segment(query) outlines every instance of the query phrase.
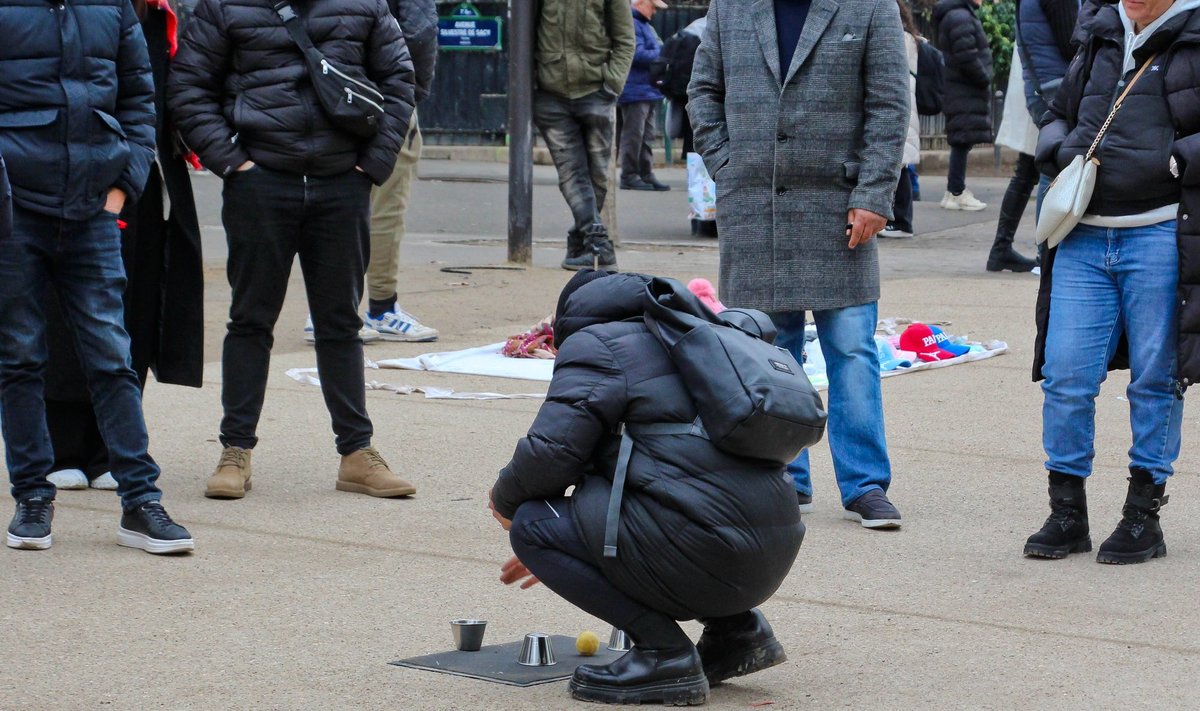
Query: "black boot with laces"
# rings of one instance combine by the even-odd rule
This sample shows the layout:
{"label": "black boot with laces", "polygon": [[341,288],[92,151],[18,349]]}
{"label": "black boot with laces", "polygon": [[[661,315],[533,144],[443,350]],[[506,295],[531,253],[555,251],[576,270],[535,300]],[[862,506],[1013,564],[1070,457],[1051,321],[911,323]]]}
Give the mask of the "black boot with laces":
{"label": "black boot with laces", "polygon": [[118,541],[120,545],[140,549],[153,554],[168,554],[194,551],[194,542],[189,533],[184,527],[174,522],[159,502],[151,501],[123,513],[118,532]]}
{"label": "black boot with laces", "polygon": [[17,501],[14,516],[7,531],[7,544],[11,549],[44,550],[50,548],[52,543],[51,524],[53,516],[53,499],[41,495]]}
{"label": "black boot with laces", "polygon": [[1049,493],[1051,513],[1040,530],[1029,537],[1024,549],[1024,556],[1054,559],[1064,558],[1071,553],[1092,551],[1092,542],[1089,535],[1085,486],[1085,478],[1049,471]]}
{"label": "black boot with laces", "polygon": [[1165,484],[1155,484],[1151,474],[1146,470],[1131,468],[1126,500],[1123,510],[1123,517],[1112,534],[1100,545],[1096,562],[1108,564],[1127,564],[1140,563],[1166,555],[1166,548],[1159,518],[1159,509],[1169,501],[1165,493]]}

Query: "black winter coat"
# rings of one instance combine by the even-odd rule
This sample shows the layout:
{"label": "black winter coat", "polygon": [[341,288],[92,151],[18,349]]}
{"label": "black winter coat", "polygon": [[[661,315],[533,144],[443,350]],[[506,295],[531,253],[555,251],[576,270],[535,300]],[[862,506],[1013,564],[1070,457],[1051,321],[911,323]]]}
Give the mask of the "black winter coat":
{"label": "black winter coat", "polygon": [[0,43],[0,152],[5,158],[16,204],[31,211],[72,220],[87,220],[101,212],[109,189],[117,187],[133,200],[141,194],[154,153],[154,113],[149,62],[141,28],[129,0],[7,0],[0,4],[0,26],[7,36]]}
{"label": "black winter coat", "polygon": [[[1091,208],[1106,214],[1131,214],[1178,201],[1177,238],[1179,253],[1178,365],[1176,374],[1183,388],[1200,380],[1200,103],[1200,11],[1192,10],[1170,19],[1133,54],[1138,67],[1152,54],[1158,53],[1155,63],[1166,71],[1147,71],[1131,91],[1100,146],[1096,196]],[[1051,177],[1090,144],[1120,90],[1117,81],[1131,79],[1133,71],[1122,78],[1123,30],[1115,4],[1101,6],[1094,15],[1081,9],[1080,20],[1084,45],[1073,60],[1050,110],[1056,119],[1043,128],[1038,150],[1039,167]],[[1041,277],[1036,316],[1038,324],[1033,379],[1040,380],[1049,314],[1055,250],[1049,250]],[[1123,338],[1108,369],[1128,368],[1126,345]],[[1167,168],[1171,155],[1177,160],[1180,178],[1174,179]],[[1111,204],[1122,208],[1114,213]]]}
{"label": "black winter coat", "polygon": [[938,47],[943,52],[945,63],[945,79],[943,113],[946,117],[946,134],[949,145],[971,145],[992,142],[993,136],[989,115],[990,85],[993,75],[992,54],[981,23],[976,15],[976,7],[972,0],[940,0],[934,8],[934,17],[937,24]]}
{"label": "black winter coat", "polygon": [[438,49],[438,17],[434,0],[387,0],[390,11],[399,23],[409,51],[415,74],[415,99],[418,104],[428,97],[431,90],[436,68]]}
{"label": "black winter coat", "polygon": [[510,519],[523,502],[561,496],[574,484],[571,500],[580,532],[604,574],[623,592],[652,608],[681,619],[734,614],[764,602],[785,580],[804,537],[792,483],[781,466],[727,455],[705,440],[687,434],[636,438],[622,504],[617,558],[602,558],[605,519],[619,442],[615,429],[620,422],[692,422],[698,413],[669,355],[641,321],[647,276],[623,274],[592,281],[572,294],[554,331],[561,344],[547,397],[527,436],[519,441],[510,464],[503,468],[491,494],[498,512]]}
{"label": "black winter coat", "polygon": [[392,170],[415,105],[412,63],[399,27],[383,0],[296,0],[293,5],[315,47],[336,63],[361,68],[384,96],[387,115],[375,137],[365,140],[332,124],[321,108],[300,51],[267,0],[200,0],[187,24],[173,68],[167,96],[185,140],[209,170],[224,178],[249,159],[272,170],[315,176],[337,175],[361,167],[376,184],[383,184]]}

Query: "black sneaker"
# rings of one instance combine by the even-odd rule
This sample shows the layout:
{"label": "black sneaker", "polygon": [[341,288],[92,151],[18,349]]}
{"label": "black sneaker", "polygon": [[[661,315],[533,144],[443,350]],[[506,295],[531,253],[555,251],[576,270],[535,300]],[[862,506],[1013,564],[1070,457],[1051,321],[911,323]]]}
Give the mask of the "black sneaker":
{"label": "black sneaker", "polygon": [[654,191],[655,187],[646,182],[640,177],[633,177],[629,178],[624,178],[620,180],[620,190]]}
{"label": "black sneaker", "polygon": [[858,498],[845,508],[844,516],[846,519],[860,522],[863,527],[874,529],[888,529],[899,528],[901,524],[901,514],[880,489],[872,489]]}
{"label": "black sneaker", "polygon": [[643,182],[651,187],[655,191],[663,192],[672,190],[670,186],[658,180],[654,175],[642,177]]}
{"label": "black sneaker", "polygon": [[812,513],[814,509],[812,496],[797,491],[797,498],[799,509],[799,513],[804,514]]}
{"label": "black sneaker", "polygon": [[53,515],[53,499],[38,496],[17,501],[14,515],[7,532],[7,544],[11,549],[42,550],[49,549],[52,543],[51,526]]}
{"label": "black sneaker", "polygon": [[186,528],[173,521],[159,502],[151,501],[124,513],[118,531],[118,543],[123,546],[137,548],[153,554],[168,554],[194,551],[194,542]]}

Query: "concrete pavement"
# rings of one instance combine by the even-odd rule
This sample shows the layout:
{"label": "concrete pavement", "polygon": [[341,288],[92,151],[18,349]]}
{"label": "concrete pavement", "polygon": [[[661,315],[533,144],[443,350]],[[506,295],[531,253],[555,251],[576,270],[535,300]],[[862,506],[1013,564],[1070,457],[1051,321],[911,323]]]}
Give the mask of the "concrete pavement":
{"label": "concrete pavement", "polygon": [[[334,491],[337,459],[319,389],[289,380],[284,371],[316,363],[300,333],[306,306],[297,269],[278,329],[270,386],[254,460],[254,490],[241,501],[207,501],[202,486],[219,454],[220,344],[228,301],[216,179],[198,176],[208,273],[205,387],[201,391],[150,384],[145,407],[168,509],[197,537],[196,555],[168,560],[115,546],[119,506],[111,492],[60,492],[53,550],[41,553],[0,550],[0,709],[577,709],[562,683],[524,689],[388,666],[387,661],[451,648],[448,619],[467,616],[489,619],[485,644],[514,640],[530,630],[567,634],[609,630],[539,586],[524,592],[497,582],[508,543],[486,510],[486,491],[539,407],[532,401],[462,402],[371,392],[367,399],[381,452],[420,489],[412,500],[380,500]],[[1087,554],[1056,562],[1022,559],[1022,542],[1046,517],[1045,484],[1040,446],[1040,389],[1029,381],[1036,277],[983,271],[1005,180],[971,178],[969,185],[990,207],[981,213],[944,213],[933,201],[917,205],[917,239],[884,242],[881,315],[952,321],[951,333],[1008,341],[1012,353],[983,362],[889,379],[883,385],[894,480],[891,494],[906,519],[900,532],[871,532],[842,519],[826,444],[813,450],[816,512],[806,518],[808,537],[790,577],[764,610],[789,653],[788,664],[715,688],[709,707],[740,710],[770,700],[768,708],[1027,709],[1192,708],[1200,688],[1200,622],[1193,612],[1200,571],[1200,458],[1186,444],[1162,516],[1171,555],[1140,566],[1101,567]],[[401,304],[443,333],[437,344],[372,344],[366,353],[375,360],[480,345],[516,333],[551,312],[567,273],[558,269],[568,214],[547,171],[535,172],[535,267],[523,272],[475,270],[469,275],[442,272],[443,267],[501,264],[505,254],[505,184],[495,165],[425,162],[414,195],[403,254]],[[623,241],[621,267],[685,278],[717,276],[716,241],[689,236],[681,170],[662,173],[676,190],[665,194],[617,192]],[[1097,545],[1119,519],[1128,444],[1127,373],[1114,373],[1098,398],[1096,474],[1088,491]],[[391,383],[506,392],[544,391],[542,383],[385,370],[371,375]],[[1198,433],[1196,411],[1185,412],[1184,441],[1189,446]],[[942,179],[925,176],[925,198],[940,199]],[[1032,224],[1027,220],[1017,241],[1031,254]]]}

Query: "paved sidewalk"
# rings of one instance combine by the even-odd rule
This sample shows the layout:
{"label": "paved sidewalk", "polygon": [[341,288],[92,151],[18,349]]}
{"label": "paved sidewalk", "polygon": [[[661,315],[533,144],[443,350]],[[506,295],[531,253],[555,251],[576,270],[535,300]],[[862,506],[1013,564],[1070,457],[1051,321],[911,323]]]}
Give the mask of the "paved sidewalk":
{"label": "paved sidewalk", "polygon": [[[486,508],[486,492],[539,407],[534,401],[463,402],[377,392],[367,395],[379,449],[420,491],[412,500],[382,500],[334,491],[337,460],[319,390],[286,378],[287,368],[313,366],[315,357],[300,335],[306,307],[297,269],[280,321],[251,494],[241,501],[203,499],[203,484],[218,456],[220,346],[228,300],[216,179],[197,179],[208,272],[205,388],[197,390],[150,384],[145,407],[169,510],[196,535],[197,553],[186,558],[158,558],[115,545],[119,506],[111,492],[60,492],[53,550],[41,553],[0,550],[0,709],[577,709],[561,683],[522,689],[386,665],[392,660],[451,648],[448,619],[468,616],[489,619],[486,643],[511,642],[530,630],[566,634],[609,630],[544,589],[510,590],[497,581],[508,543]],[[990,207],[981,213],[944,213],[934,202],[917,205],[918,238],[881,244],[884,278],[880,315],[951,321],[950,333],[1008,341],[1012,353],[982,362],[888,379],[883,384],[894,479],[892,494],[906,521],[899,532],[871,532],[842,519],[827,446],[814,449],[816,509],[793,573],[764,609],[789,654],[788,664],[715,688],[708,707],[740,710],[768,700],[772,709],[1075,709],[1192,708],[1200,691],[1200,620],[1194,612],[1200,579],[1200,486],[1196,411],[1185,411],[1184,449],[1162,518],[1171,555],[1140,566],[1102,567],[1085,555],[1058,562],[1022,559],[1022,542],[1046,517],[1045,484],[1040,446],[1040,389],[1029,379],[1036,277],[983,271],[1004,179],[968,179]],[[422,163],[402,258],[401,304],[443,333],[438,344],[372,344],[367,355],[376,360],[485,344],[519,331],[551,312],[568,273],[557,269],[569,216],[551,177],[536,173],[534,269],[445,273],[443,267],[501,264],[504,258],[505,184],[477,181],[492,175],[486,165]],[[618,255],[623,268],[681,277],[717,277],[716,241],[689,235],[682,172],[663,171],[675,190],[665,194],[616,192],[625,245]],[[1113,373],[1097,402],[1097,469],[1089,493],[1097,545],[1119,519],[1128,444],[1127,373]],[[391,383],[506,392],[544,391],[544,383],[386,370],[368,375]],[[926,198],[940,199],[939,177],[924,177]],[[1018,240],[1030,254],[1032,224],[1025,224]]]}

